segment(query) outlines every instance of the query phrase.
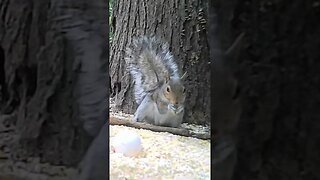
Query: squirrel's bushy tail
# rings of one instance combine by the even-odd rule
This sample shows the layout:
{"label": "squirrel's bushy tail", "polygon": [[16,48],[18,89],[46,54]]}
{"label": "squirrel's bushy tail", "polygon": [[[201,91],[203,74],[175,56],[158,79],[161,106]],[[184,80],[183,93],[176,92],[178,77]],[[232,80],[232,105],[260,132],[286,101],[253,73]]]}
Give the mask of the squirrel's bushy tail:
{"label": "squirrel's bushy tail", "polygon": [[136,103],[140,104],[143,99],[148,92],[151,92],[157,88],[164,81],[166,77],[175,78],[179,78],[178,68],[169,49],[168,43],[162,42],[154,37],[155,36],[149,37],[144,36],[135,38],[126,51],[125,61],[127,66],[127,69],[130,73],[134,81],[134,92]]}

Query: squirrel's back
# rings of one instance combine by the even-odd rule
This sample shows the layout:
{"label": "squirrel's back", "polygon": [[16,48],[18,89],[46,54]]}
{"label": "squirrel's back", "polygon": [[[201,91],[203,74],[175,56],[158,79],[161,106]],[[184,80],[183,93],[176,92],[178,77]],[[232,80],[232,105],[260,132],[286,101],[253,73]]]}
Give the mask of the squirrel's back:
{"label": "squirrel's back", "polygon": [[126,50],[126,55],[125,60],[127,67],[133,78],[135,82],[134,88],[136,103],[140,104],[147,92],[150,92],[158,88],[164,82],[166,78],[179,78],[178,68],[170,51],[168,43],[160,41],[154,37],[149,37],[143,36],[141,37],[135,38]]}

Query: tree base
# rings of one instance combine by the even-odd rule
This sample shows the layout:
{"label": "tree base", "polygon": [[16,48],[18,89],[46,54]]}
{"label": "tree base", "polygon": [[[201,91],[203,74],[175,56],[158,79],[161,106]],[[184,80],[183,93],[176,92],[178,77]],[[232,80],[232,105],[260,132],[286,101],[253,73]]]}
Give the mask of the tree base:
{"label": "tree base", "polygon": [[193,137],[198,139],[209,140],[210,138],[210,133],[204,133],[206,134],[192,132],[186,129],[179,128],[165,127],[161,126],[157,126],[150,124],[135,122],[130,121],[130,119],[125,117],[121,117],[113,115],[110,115],[109,125],[122,125],[135,128],[151,130],[151,131],[160,132],[168,132],[177,135],[189,137]]}

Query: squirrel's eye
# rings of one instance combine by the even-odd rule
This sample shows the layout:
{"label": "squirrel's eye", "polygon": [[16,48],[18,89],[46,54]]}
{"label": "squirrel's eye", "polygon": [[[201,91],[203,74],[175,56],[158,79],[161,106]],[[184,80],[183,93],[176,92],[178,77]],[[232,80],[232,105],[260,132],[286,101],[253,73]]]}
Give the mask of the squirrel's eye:
{"label": "squirrel's eye", "polygon": [[187,92],[186,91],[185,87],[184,89],[183,87],[183,93]]}
{"label": "squirrel's eye", "polygon": [[170,92],[170,88],[168,87],[166,88],[167,92]]}

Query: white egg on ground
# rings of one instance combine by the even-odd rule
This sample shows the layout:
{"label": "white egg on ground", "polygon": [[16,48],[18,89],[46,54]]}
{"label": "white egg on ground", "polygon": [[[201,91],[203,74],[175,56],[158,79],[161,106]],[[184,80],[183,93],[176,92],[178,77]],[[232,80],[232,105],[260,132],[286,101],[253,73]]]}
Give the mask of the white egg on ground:
{"label": "white egg on ground", "polygon": [[132,131],[126,131],[120,133],[111,139],[111,143],[112,149],[115,153],[122,153],[124,156],[131,157],[137,156],[142,150],[143,149],[142,147],[141,140],[140,136],[136,133]]}

